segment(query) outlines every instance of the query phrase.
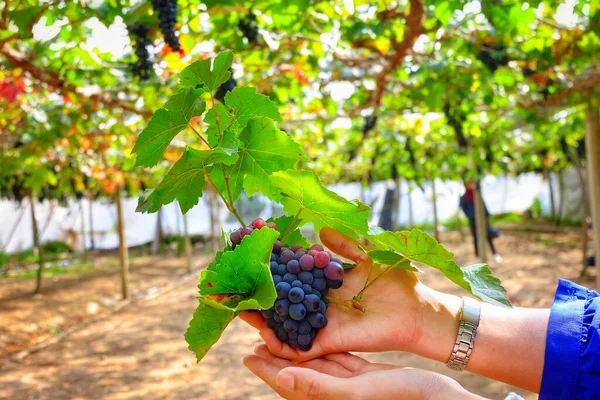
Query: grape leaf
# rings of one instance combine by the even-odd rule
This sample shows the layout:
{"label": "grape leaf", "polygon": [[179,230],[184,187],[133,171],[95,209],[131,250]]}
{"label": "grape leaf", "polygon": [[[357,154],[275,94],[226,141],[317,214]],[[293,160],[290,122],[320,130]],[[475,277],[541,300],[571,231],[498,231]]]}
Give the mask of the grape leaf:
{"label": "grape leaf", "polygon": [[216,55],[211,69],[211,59],[200,60],[193,63],[183,69],[180,75],[180,85],[183,87],[188,87],[197,88],[195,87],[205,88],[209,91],[212,91],[228,80],[231,75],[229,70],[233,60],[233,53],[229,50]]}
{"label": "grape leaf", "polygon": [[371,258],[374,263],[392,266],[396,267],[395,268],[407,270],[415,272],[422,272],[420,269],[413,265],[409,259],[392,251],[386,250],[372,250],[367,252],[368,256]]}
{"label": "grape leaf", "polygon": [[199,284],[200,296],[200,303],[195,312],[185,336],[191,350],[196,354],[197,361],[201,360],[208,351],[217,341],[227,326],[240,311],[252,309],[268,309],[273,305],[277,297],[269,268],[269,260],[273,245],[280,233],[270,228],[264,228],[259,230],[255,230],[251,235],[244,237],[241,244],[231,251],[219,252],[206,270],[202,272]]}
{"label": "grape leaf", "polygon": [[486,266],[478,265],[469,269],[462,269],[453,259],[454,255],[440,244],[432,237],[417,228],[410,231],[392,232],[388,231],[369,237],[373,242],[392,249],[410,260],[425,264],[437,269],[449,279],[483,301],[502,306],[510,306],[510,302],[506,295],[506,291],[502,286],[499,280],[493,276],[491,270]]}
{"label": "grape leaf", "polygon": [[[296,245],[306,248],[311,247],[307,240],[302,234],[299,229],[294,228],[290,228],[290,226],[294,220],[293,216],[284,215],[274,219],[270,217],[266,222],[275,222],[277,229],[281,232],[282,236],[286,233],[288,229],[293,229],[282,242],[284,244],[290,247]],[[295,223],[296,227],[298,225]]]}
{"label": "grape leaf", "polygon": [[251,119],[238,138],[243,144],[236,164],[226,168],[224,176],[222,169],[215,167],[212,171],[211,176],[220,190],[226,193],[225,182],[225,177],[228,179],[233,201],[237,199],[243,187],[249,196],[259,192],[271,197],[276,195],[275,191],[268,179],[270,174],[275,171],[285,170],[294,166],[296,162],[304,157],[301,146],[295,142],[287,135],[276,128],[272,120],[265,118]]}
{"label": "grape leaf", "polygon": [[206,299],[200,298],[200,302],[195,311],[184,336],[190,350],[195,353],[198,363],[208,351],[218,340],[225,329],[235,316],[235,311],[212,301]]}
{"label": "grape leaf", "polygon": [[225,104],[232,109],[236,119],[242,129],[252,118],[263,117],[267,117],[275,121],[282,121],[282,118],[275,103],[270,100],[267,96],[256,93],[256,87],[241,86],[234,89],[225,96]]}
{"label": "grape leaf", "polygon": [[131,153],[137,153],[136,166],[142,166],[151,167],[157,164],[162,158],[165,150],[176,135],[189,125],[190,119],[193,117],[202,115],[205,109],[205,103],[200,99],[201,89],[186,88],[182,89],[171,97],[164,107],[155,112],[147,126],[138,137]]}
{"label": "grape leaf", "polygon": [[270,179],[271,183],[278,189],[282,197],[281,202],[286,213],[293,215],[300,213],[303,222],[312,222],[317,232],[324,227],[330,227],[356,239],[362,234],[366,236],[368,229],[368,220],[370,212],[370,208],[360,202],[356,204],[349,201],[324,187],[317,176],[313,172],[289,170],[285,171],[274,172]]}
{"label": "grape leaf", "polygon": [[214,146],[218,145],[222,134],[230,125],[234,118],[226,107],[221,103],[216,103],[207,113],[204,119],[204,121],[208,126],[205,131],[210,146]]}
{"label": "grape leaf", "polygon": [[152,192],[140,199],[136,211],[153,213],[159,210],[161,206],[168,204],[177,199],[184,214],[190,209],[198,203],[198,199],[202,196],[203,189],[205,185],[205,170],[207,166],[216,163],[233,164],[236,160],[238,156],[234,150],[221,148],[220,147],[209,150],[199,150],[188,147],[182,156],[167,174],[161,183]]}

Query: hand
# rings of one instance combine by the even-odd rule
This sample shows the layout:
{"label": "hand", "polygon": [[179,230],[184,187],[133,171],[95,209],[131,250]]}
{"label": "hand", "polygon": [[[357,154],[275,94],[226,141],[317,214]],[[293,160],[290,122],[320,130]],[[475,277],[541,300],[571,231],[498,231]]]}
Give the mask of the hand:
{"label": "hand", "polygon": [[[461,302],[459,298],[437,292],[421,284],[414,273],[401,270],[392,270],[368,288],[365,292],[361,302],[367,308],[364,313],[330,302],[327,312],[328,324],[324,329],[320,330],[310,351],[298,351],[279,341],[273,331],[267,327],[264,319],[259,312],[243,312],[240,317],[251,325],[260,330],[260,334],[271,352],[277,356],[292,360],[309,360],[323,355],[351,351],[372,352],[397,350],[410,351],[434,359],[445,362],[451,353],[458,327],[458,318]],[[358,248],[358,243],[333,229],[323,228],[320,235],[323,244],[333,252],[353,261],[357,264],[356,268],[345,273],[343,288],[330,292],[329,296],[338,299],[350,299],[363,288],[368,277],[374,278],[380,270],[380,266],[374,266],[368,256]]]}
{"label": "hand", "polygon": [[297,364],[274,356],[264,344],[255,349],[255,355],[244,358],[244,363],[249,370],[259,377],[285,399],[339,399],[400,398],[408,400],[442,399],[446,400],[457,399],[482,399],[468,392],[455,381],[443,375],[423,370],[400,368],[389,365],[371,363],[359,357],[346,353],[331,354],[323,357]]}

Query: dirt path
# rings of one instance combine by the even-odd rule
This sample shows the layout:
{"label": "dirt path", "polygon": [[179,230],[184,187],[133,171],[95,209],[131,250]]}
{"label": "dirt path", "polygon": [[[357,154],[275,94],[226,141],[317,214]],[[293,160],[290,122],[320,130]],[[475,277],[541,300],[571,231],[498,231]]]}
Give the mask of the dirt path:
{"label": "dirt path", "polygon": [[[182,337],[196,304],[196,277],[191,277],[183,281],[174,289],[129,305],[120,311],[71,335],[67,339],[25,359],[23,363],[13,363],[5,359],[0,369],[0,399],[19,399],[276,399],[276,394],[243,367],[241,360],[260,340],[257,334],[242,322],[236,320],[226,331],[222,339],[209,353],[200,365],[196,365]],[[580,259],[578,250],[573,247],[573,236],[525,233],[515,233],[501,238],[498,246],[504,257],[504,263],[493,268],[503,281],[516,305],[527,306],[547,306],[551,303],[557,277],[573,279],[578,275]],[[469,390],[493,399],[502,399],[512,388],[468,373],[452,374],[442,365],[404,353],[384,353],[367,355],[371,360],[434,370],[453,376]],[[444,243],[456,252],[458,260],[463,264],[472,260],[470,242],[462,242],[458,234],[448,234],[443,239]],[[423,277],[425,282],[438,289],[461,293],[429,269]],[[22,307],[24,300],[2,300],[1,327],[10,322],[5,311]],[[59,315],[60,307],[52,308],[52,304],[58,304],[62,290],[55,293],[57,297],[44,308]],[[534,395],[515,390],[533,400]],[[591,279],[583,284],[591,284]]]}

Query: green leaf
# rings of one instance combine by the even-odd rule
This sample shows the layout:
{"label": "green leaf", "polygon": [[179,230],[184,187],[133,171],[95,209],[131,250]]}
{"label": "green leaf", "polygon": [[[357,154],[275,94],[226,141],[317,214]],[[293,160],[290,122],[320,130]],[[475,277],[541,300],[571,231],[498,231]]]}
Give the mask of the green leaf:
{"label": "green leaf", "polygon": [[413,265],[412,264],[409,259],[392,251],[386,250],[372,250],[367,252],[367,253],[374,263],[385,265],[394,266],[395,268],[407,270],[415,272],[422,272],[421,270]]}
{"label": "green leaf", "polygon": [[[302,234],[299,229],[294,228],[291,233],[290,232],[282,243],[290,247],[296,245],[306,248],[311,247],[307,240]],[[287,231],[294,220],[293,216],[284,215],[274,219],[269,217],[268,222],[275,222],[278,230],[283,235]]]}
{"label": "green leaf", "polygon": [[375,243],[390,248],[399,253],[399,257],[405,257],[410,260],[420,262],[437,269],[449,279],[483,301],[502,306],[511,306],[505,291],[498,279],[493,276],[489,267],[480,265],[463,269],[453,260],[454,255],[440,244],[432,237],[417,228],[410,231],[392,232],[386,231],[370,238]]}
{"label": "green leaf", "polygon": [[270,100],[269,97],[256,93],[256,88],[252,87],[241,86],[234,89],[226,94],[225,99],[225,104],[232,109],[237,122],[244,128],[250,119],[258,117],[268,117],[275,121],[282,121],[282,118],[275,103]]}
{"label": "green leaf", "polygon": [[182,89],[171,97],[164,107],[155,112],[147,126],[138,137],[131,153],[137,153],[136,166],[142,166],[151,167],[157,164],[162,158],[165,150],[176,135],[189,125],[190,119],[195,116],[199,116],[205,111],[205,104],[200,98],[202,91],[199,89],[188,88]]}
{"label": "green leaf", "polygon": [[199,150],[188,147],[182,156],[175,164],[163,180],[153,192],[141,198],[136,211],[143,212],[155,212],[159,210],[162,205],[166,205],[177,199],[184,214],[190,209],[198,203],[198,199],[202,196],[203,189],[206,183],[204,175],[206,167],[215,163],[233,164],[238,157],[236,153],[232,153],[222,148],[217,148],[210,150]]}
{"label": "green leaf", "polygon": [[234,119],[233,115],[229,111],[222,103],[216,103],[207,113],[204,119],[204,121],[208,126],[205,131],[210,146],[214,146],[218,145],[221,138],[221,136],[230,125]]}
{"label": "green leaf", "polygon": [[207,59],[194,62],[182,70],[180,77],[180,85],[184,87],[203,87],[210,91],[212,91],[228,80],[231,75],[229,70],[233,60],[233,54],[230,50],[217,55],[211,69],[211,59]]}
{"label": "green leaf", "polygon": [[[272,120],[268,118],[259,118],[251,120],[239,136],[239,140],[243,143],[238,161],[233,166],[226,168],[225,173],[228,178],[233,201],[237,199],[243,186],[249,196],[259,192],[267,196],[272,197],[277,193],[269,181],[269,176],[272,172],[292,168],[299,159],[303,158],[303,153],[300,145],[294,141],[286,134],[276,128]],[[222,190],[225,181],[221,169],[215,168],[211,174],[218,188]]]}
{"label": "green leaf", "polygon": [[[218,295],[240,296],[235,299],[237,303],[228,305],[239,309],[265,309],[271,307],[275,301],[276,295],[273,282],[269,268],[269,262],[273,244],[279,236],[279,232],[269,228],[265,228],[255,231],[243,239],[241,244],[237,246],[233,251],[223,252],[218,263],[214,264],[212,268],[202,272],[199,287],[201,296]],[[221,301],[230,301],[231,297],[221,298]]]}
{"label": "green leaf", "polygon": [[189,346],[188,348],[195,353],[198,363],[208,351],[218,340],[225,329],[235,316],[234,310],[222,306],[214,302],[204,299],[200,299],[200,302],[193,315],[193,317],[185,334],[185,339]]}
{"label": "green leaf", "polygon": [[273,173],[270,179],[271,183],[277,188],[282,196],[281,202],[286,213],[294,216],[300,211],[303,222],[313,222],[316,233],[324,227],[330,227],[354,238],[358,238],[360,234],[366,235],[368,230],[368,220],[370,212],[370,208],[360,202],[356,204],[349,201],[324,187],[317,176],[313,172],[288,170]]}

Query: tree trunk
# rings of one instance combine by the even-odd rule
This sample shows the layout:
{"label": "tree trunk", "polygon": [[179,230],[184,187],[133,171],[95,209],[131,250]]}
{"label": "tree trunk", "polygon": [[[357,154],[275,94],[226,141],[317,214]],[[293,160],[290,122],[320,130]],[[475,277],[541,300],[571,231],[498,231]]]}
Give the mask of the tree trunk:
{"label": "tree trunk", "polygon": [[479,251],[479,258],[483,263],[487,263],[488,259],[487,228],[486,214],[482,196],[481,183],[478,181],[474,183],[475,191],[475,210],[476,232],[476,238]]}
{"label": "tree trunk", "polygon": [[187,216],[186,214],[182,214],[183,219],[184,237],[184,244],[186,260],[187,272],[191,272],[193,267],[193,263],[192,244],[189,232]]}
{"label": "tree trunk", "polygon": [[399,231],[400,221],[401,199],[401,179],[399,176],[395,181],[395,199],[394,203],[395,205],[393,217],[393,227],[394,231]]}
{"label": "tree trunk", "polygon": [[43,270],[44,266],[43,253],[40,247],[38,226],[35,213],[35,199],[32,195],[30,198],[30,207],[32,223],[33,243],[33,253],[38,259],[38,269],[36,277],[36,284],[34,294],[40,293],[42,288],[42,278]]}
{"label": "tree trunk", "polygon": [[127,299],[129,294],[128,290],[129,270],[128,250],[126,242],[123,212],[123,208],[120,188],[118,188],[116,192],[117,218],[117,225],[119,241],[119,247],[120,269],[121,274],[122,296],[123,299]]}
{"label": "tree trunk", "polygon": [[161,218],[161,214],[162,208],[160,208],[157,213],[156,216],[156,223],[155,234],[152,242],[151,249],[151,253],[152,255],[156,255],[158,254],[161,241],[162,230],[161,227],[162,223]]}
{"label": "tree trunk", "polygon": [[83,205],[82,200],[79,200],[79,204],[81,219],[80,224],[81,234],[81,238],[83,257],[84,261],[87,262],[89,257],[88,258],[87,244],[86,237],[84,209]]}
{"label": "tree trunk", "polygon": [[434,235],[435,239],[439,241],[439,226],[437,208],[437,194],[435,177],[432,181],[432,203],[433,207],[434,229]]}
{"label": "tree trunk", "polygon": [[562,217],[563,213],[564,203],[564,189],[565,185],[564,180],[564,171],[562,170],[557,173],[558,177],[559,189],[559,195],[557,207],[556,221],[555,222],[555,223],[558,228],[561,224]]}
{"label": "tree trunk", "polygon": [[586,111],[586,135],[587,163],[589,179],[590,205],[591,205],[592,225],[595,233],[593,238],[594,244],[596,263],[596,274],[597,288],[600,289],[600,114],[597,107],[590,102]]}
{"label": "tree trunk", "polygon": [[461,238],[461,239],[463,242],[466,238],[465,232],[463,226],[462,227],[461,215],[461,211],[462,210],[458,209],[455,215],[456,222]]}
{"label": "tree trunk", "polygon": [[94,235],[93,214],[93,200],[92,198],[88,198],[89,204],[89,227],[90,247],[89,252],[91,264],[95,267],[95,259],[94,255],[95,245]]}
{"label": "tree trunk", "polygon": [[408,213],[409,227],[411,230],[414,226],[413,212],[412,197],[412,185],[410,181],[408,183]]}
{"label": "tree trunk", "polygon": [[548,181],[549,191],[550,196],[551,214],[552,219],[556,219],[556,207],[555,203],[554,190],[552,180],[552,176],[551,172],[546,172],[545,174]]}

